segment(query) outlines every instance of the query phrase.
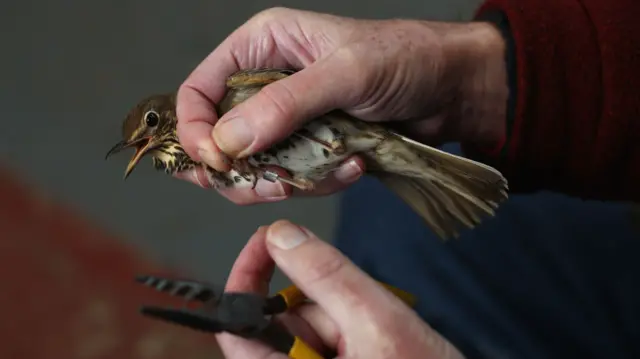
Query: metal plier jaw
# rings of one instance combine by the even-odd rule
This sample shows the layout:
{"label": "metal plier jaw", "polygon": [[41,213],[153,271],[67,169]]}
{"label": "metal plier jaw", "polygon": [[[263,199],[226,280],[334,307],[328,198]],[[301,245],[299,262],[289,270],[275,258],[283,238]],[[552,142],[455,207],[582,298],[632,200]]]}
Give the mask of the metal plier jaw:
{"label": "metal plier jaw", "polygon": [[[294,359],[325,359],[301,339],[291,334],[281,325],[273,320],[274,316],[299,305],[307,300],[306,296],[295,286],[288,287],[271,297],[263,297],[254,293],[225,292],[205,283],[195,281],[165,278],[156,276],[141,276],[136,279],[138,283],[151,287],[161,292],[184,298],[186,302],[194,301],[202,303],[201,307],[195,310],[185,309],[175,309],[147,306],[141,307],[141,313],[146,316],[184,326],[201,331],[213,333],[226,332],[246,338],[257,339]],[[415,299],[411,294],[385,284],[380,283],[409,306],[413,306]]]}
{"label": "metal plier jaw", "polygon": [[244,293],[224,292],[202,282],[165,278],[153,276],[140,276],[135,280],[142,284],[172,295],[184,298],[186,302],[192,301],[201,302],[202,306],[196,310],[185,309],[175,309],[152,306],[144,306],[140,309],[142,314],[160,320],[188,327],[197,330],[212,333],[226,332],[250,339],[257,339],[292,358],[301,359],[324,359],[321,355],[316,352],[299,338],[289,333],[284,327],[273,320],[274,316],[284,312],[293,306],[300,304],[306,299],[298,289],[294,287],[288,288],[271,297],[265,298],[252,293]]}

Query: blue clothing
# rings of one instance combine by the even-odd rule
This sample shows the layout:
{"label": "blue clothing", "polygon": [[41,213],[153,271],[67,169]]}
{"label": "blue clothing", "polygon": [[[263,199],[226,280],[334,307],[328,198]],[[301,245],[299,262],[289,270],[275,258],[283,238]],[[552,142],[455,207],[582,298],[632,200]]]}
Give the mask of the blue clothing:
{"label": "blue clothing", "polygon": [[[436,237],[407,205],[373,178],[364,178],[344,193],[340,206],[340,218],[334,244],[358,265],[375,278],[413,293],[419,297],[417,312],[421,317],[452,342],[470,359],[533,358],[640,358],[640,235],[631,225],[628,205],[579,200],[552,193],[539,193],[531,195],[513,195],[499,210],[497,215],[472,231],[465,231],[458,240],[443,242]],[[445,146],[445,150],[459,154],[458,146]]]}

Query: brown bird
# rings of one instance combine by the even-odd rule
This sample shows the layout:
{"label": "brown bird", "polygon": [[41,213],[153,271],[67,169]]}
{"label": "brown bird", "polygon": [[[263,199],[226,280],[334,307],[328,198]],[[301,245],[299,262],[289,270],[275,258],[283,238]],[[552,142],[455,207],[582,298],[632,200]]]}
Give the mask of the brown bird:
{"label": "brown bird", "polygon": [[[351,155],[358,154],[365,160],[367,173],[377,178],[413,208],[442,239],[459,236],[458,229],[462,226],[473,228],[481,222],[483,217],[492,217],[501,202],[507,199],[508,181],[494,168],[465,158],[450,154],[407,138],[380,125],[359,120],[341,111],[333,111],[309,122],[289,137],[266,150],[243,159],[235,159],[229,172],[217,172],[205,164],[193,161],[180,145],[176,133],[177,118],[175,93],[151,96],[139,102],[126,116],[122,129],[123,139],[108,152],[107,156],[131,146],[136,150],[125,171],[125,179],[145,154],[151,154],[155,168],[172,174],[202,166],[213,188],[237,187],[254,187],[259,177],[289,184],[302,190],[310,190]],[[219,117],[269,84],[292,74],[294,70],[278,69],[251,69],[240,71],[229,77],[226,83],[228,90],[223,100],[216,107]],[[291,174],[286,178],[264,168],[275,164]]]}

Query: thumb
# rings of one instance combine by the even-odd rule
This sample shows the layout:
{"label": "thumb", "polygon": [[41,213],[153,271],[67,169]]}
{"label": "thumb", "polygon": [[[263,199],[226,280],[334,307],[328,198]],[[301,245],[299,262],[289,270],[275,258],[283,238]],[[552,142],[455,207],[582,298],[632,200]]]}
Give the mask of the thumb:
{"label": "thumb", "polygon": [[341,357],[366,358],[381,357],[463,359],[462,354],[445,339],[426,324],[406,305],[370,277],[363,272],[331,245],[319,239],[310,231],[286,221],[278,221],[269,227],[266,234],[267,248],[272,258],[278,266],[308,297],[316,302],[336,324],[340,331],[345,347]]}
{"label": "thumb", "polygon": [[384,328],[381,324],[398,319],[399,315],[413,314],[410,309],[397,298],[361,270],[334,247],[320,239],[308,230],[295,225],[287,221],[278,221],[269,227],[267,234],[267,249],[278,266],[308,297],[316,302],[336,323],[343,333],[361,332],[363,325]]}
{"label": "thumb", "polygon": [[344,76],[331,76],[338,68],[342,72],[351,67],[343,63],[338,66],[337,56],[331,56],[314,63],[308,67],[285,78],[265,86],[261,91],[235,107],[223,116],[213,129],[213,137],[217,145],[225,153],[233,157],[243,157],[264,149],[285,138],[307,121],[335,109],[348,106],[357,97],[356,84],[361,81],[345,81]]}

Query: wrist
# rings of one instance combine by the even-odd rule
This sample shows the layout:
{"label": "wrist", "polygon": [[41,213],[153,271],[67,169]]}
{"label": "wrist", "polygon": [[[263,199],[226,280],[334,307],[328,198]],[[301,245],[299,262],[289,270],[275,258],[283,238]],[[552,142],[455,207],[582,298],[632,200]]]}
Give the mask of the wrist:
{"label": "wrist", "polygon": [[490,23],[480,22],[461,24],[459,29],[446,35],[443,40],[447,61],[452,67],[447,71],[457,78],[458,89],[457,102],[454,106],[458,120],[458,128],[456,136],[460,142],[472,144],[476,146],[489,147],[499,146],[505,138],[507,114],[507,105],[509,97],[508,76],[505,58],[505,42],[499,30]]}

